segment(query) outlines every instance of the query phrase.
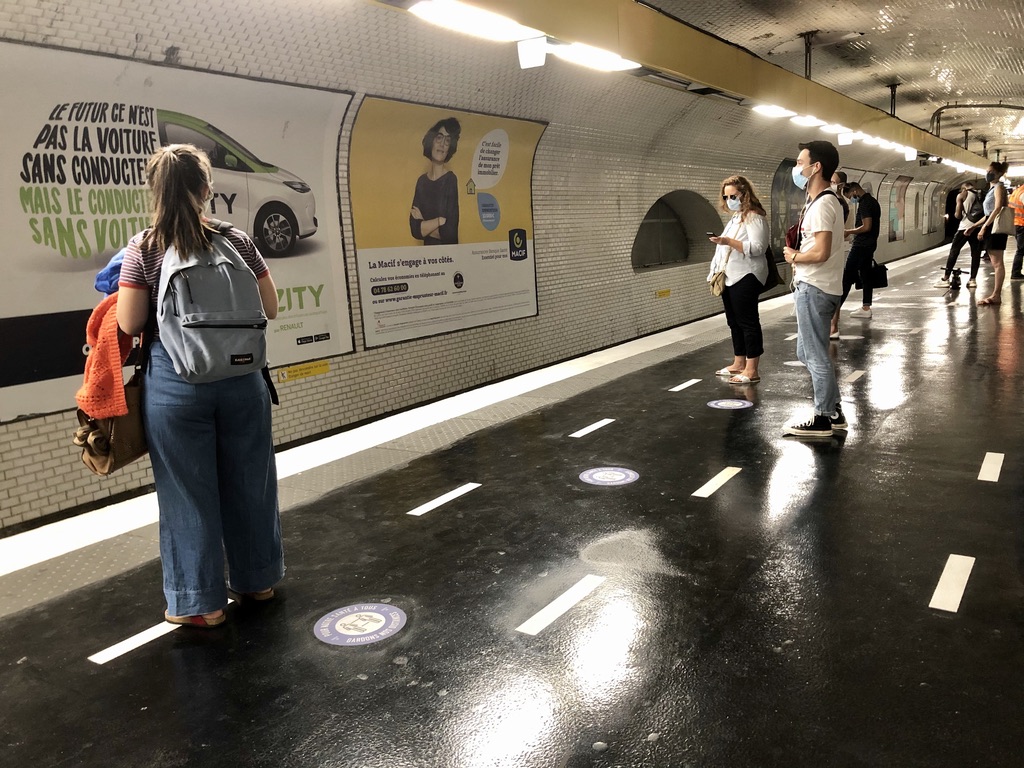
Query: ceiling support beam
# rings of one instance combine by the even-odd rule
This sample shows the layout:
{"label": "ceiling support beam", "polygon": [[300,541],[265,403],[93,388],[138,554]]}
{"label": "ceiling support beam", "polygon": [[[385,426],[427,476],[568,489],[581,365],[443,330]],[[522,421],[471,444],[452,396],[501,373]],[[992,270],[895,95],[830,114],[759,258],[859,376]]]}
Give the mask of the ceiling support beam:
{"label": "ceiling support beam", "polygon": [[632,0],[463,0],[473,5],[498,13],[562,41],[584,43],[611,51],[652,71],[689,82],[702,83],[718,91],[753,102],[778,105],[802,115],[810,115],[934,155],[975,167],[983,159],[908,123],[895,119],[881,110],[866,105],[766,61],[741,48]]}

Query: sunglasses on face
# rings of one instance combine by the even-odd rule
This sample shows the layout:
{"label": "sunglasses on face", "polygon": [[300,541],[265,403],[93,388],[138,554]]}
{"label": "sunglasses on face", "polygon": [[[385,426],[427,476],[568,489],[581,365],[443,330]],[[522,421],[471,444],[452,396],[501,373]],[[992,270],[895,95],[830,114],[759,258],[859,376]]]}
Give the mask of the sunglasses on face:
{"label": "sunglasses on face", "polygon": [[735,200],[740,199],[739,195],[732,194],[734,195],[722,195],[721,197],[723,201],[730,200]]}

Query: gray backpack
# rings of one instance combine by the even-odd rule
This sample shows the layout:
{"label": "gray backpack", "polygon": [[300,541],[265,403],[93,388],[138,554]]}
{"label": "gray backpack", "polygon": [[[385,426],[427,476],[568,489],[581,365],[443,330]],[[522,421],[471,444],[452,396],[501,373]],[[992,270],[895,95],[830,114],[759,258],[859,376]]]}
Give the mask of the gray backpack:
{"label": "gray backpack", "polygon": [[980,222],[985,216],[982,200],[980,194],[976,191],[972,191],[967,194],[973,197],[970,202],[970,206],[963,206],[964,214],[969,221],[974,222]]}
{"label": "gray backpack", "polygon": [[[219,233],[210,235],[212,250],[181,258],[173,246],[165,253],[158,291],[157,318],[160,340],[179,375],[190,383],[207,383],[258,371],[267,366],[265,329],[269,323],[264,312],[255,275],[228,239]],[[219,229],[231,228],[220,224]]]}

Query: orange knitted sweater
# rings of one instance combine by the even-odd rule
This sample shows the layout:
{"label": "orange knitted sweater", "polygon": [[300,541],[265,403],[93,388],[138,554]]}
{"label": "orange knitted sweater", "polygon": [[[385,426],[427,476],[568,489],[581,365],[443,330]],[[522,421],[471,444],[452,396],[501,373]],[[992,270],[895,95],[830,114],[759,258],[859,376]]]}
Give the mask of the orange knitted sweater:
{"label": "orange knitted sweater", "polygon": [[87,324],[86,339],[91,350],[86,359],[83,384],[76,394],[77,405],[91,418],[100,419],[124,415],[128,412],[124,391],[124,382],[122,368],[132,349],[132,337],[120,332],[117,322],[116,311],[118,294],[114,293],[102,300],[92,313]]}

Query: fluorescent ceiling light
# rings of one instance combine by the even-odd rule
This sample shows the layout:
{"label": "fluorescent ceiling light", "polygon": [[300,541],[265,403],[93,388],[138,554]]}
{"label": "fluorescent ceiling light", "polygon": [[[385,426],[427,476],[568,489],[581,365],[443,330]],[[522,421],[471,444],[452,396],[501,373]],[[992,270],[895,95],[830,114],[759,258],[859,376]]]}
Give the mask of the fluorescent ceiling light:
{"label": "fluorescent ceiling light", "polygon": [[839,133],[837,137],[838,144],[841,146],[845,146],[852,145],[854,138],[855,134],[848,132]]}
{"label": "fluorescent ceiling light", "polygon": [[810,115],[800,115],[791,118],[791,122],[798,125],[808,127],[817,127],[825,125],[825,121]]}
{"label": "fluorescent ceiling light", "polygon": [[821,130],[826,133],[833,134],[852,134],[851,129],[848,128],[839,124],[825,124],[820,126]]}
{"label": "fluorescent ceiling light", "polygon": [[905,160],[909,162],[915,160],[917,157],[917,150],[911,147],[906,147],[904,153]]}
{"label": "fluorescent ceiling light", "polygon": [[865,141],[870,138],[869,135],[859,131],[853,132],[853,139],[857,141]]}
{"label": "fluorescent ceiling light", "polygon": [[790,110],[774,105],[759,105],[754,107],[753,106],[753,111],[765,116],[774,118],[785,117],[791,117],[797,114]]}
{"label": "fluorescent ceiling light", "polygon": [[517,45],[519,62],[521,69],[525,69],[543,66],[545,64],[548,45],[546,37],[543,36],[535,38],[520,40]]}
{"label": "fluorescent ceiling light", "polygon": [[559,44],[547,46],[548,52],[566,61],[596,70],[608,72],[613,71],[620,71],[639,68],[640,64],[623,58],[617,54],[595,47],[580,43],[573,43],[569,45]]}
{"label": "fluorescent ceiling light", "polygon": [[424,0],[411,7],[409,11],[423,20],[444,28],[476,37],[498,42],[510,42],[542,36],[542,32],[522,25],[504,16],[461,3],[456,0]]}

